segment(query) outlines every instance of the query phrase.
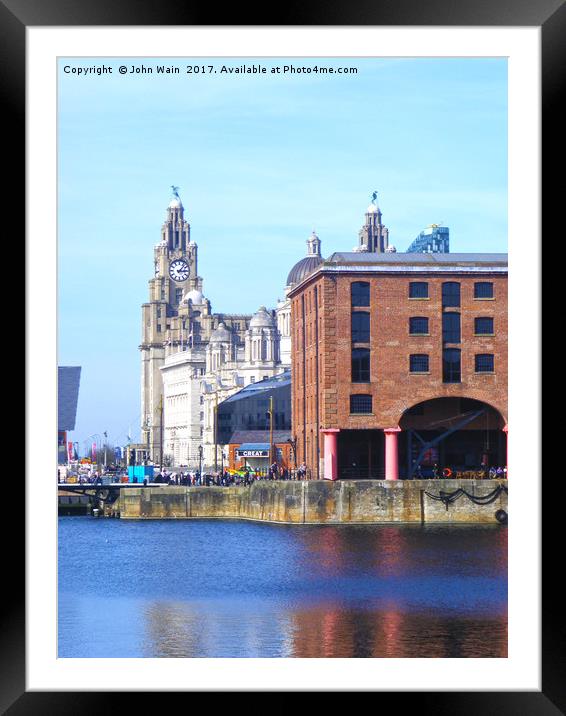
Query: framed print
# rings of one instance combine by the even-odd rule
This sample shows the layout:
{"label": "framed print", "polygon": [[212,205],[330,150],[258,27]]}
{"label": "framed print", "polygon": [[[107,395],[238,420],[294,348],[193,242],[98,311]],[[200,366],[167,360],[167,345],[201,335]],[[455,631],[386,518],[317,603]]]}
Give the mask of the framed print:
{"label": "framed print", "polygon": [[[554,519],[542,514],[539,355],[541,172],[556,163],[557,99],[563,68],[564,6],[555,1],[533,7],[433,5],[287,11],[265,25],[229,11],[221,25],[174,3],[64,6],[3,0],[4,90],[26,161],[25,195],[9,184],[10,215],[26,226],[26,554],[10,549],[9,568],[20,588],[3,615],[3,707],[9,712],[95,710],[135,691],[379,691],[381,696],[409,698],[429,712],[559,713],[565,709],[560,628],[552,571],[540,549],[557,539]],[[392,506],[378,537],[364,523],[389,500]],[[61,384],[75,391],[73,414],[62,426]],[[488,514],[492,523],[474,531],[451,517]],[[89,515],[58,518],[52,507],[55,487],[61,504]],[[398,343],[411,347],[401,365],[385,358]],[[507,238],[509,242],[509,332],[501,279],[507,285]],[[411,498],[420,517],[407,526]],[[547,201],[547,220],[559,202]],[[400,371],[388,383],[382,371]]]}

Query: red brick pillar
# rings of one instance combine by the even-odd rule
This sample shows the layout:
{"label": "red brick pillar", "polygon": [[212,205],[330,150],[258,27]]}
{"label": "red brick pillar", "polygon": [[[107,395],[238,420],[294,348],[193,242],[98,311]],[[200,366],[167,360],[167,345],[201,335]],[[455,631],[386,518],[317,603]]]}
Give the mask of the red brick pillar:
{"label": "red brick pillar", "polygon": [[338,459],[337,436],[339,429],[323,429],[322,432],[324,436],[324,479],[336,480],[338,477]]}
{"label": "red brick pillar", "polygon": [[506,451],[505,464],[507,468],[507,479],[509,470],[508,465],[508,425],[503,426],[503,432],[505,433],[506,445]]}
{"label": "red brick pillar", "polygon": [[398,427],[394,428],[384,429],[385,439],[385,480],[399,480],[398,459],[398,434],[402,430]]}

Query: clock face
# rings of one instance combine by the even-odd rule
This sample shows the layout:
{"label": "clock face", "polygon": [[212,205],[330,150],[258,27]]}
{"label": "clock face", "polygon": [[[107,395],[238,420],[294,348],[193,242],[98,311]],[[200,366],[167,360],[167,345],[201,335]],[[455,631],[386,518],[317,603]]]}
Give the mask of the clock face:
{"label": "clock face", "polygon": [[183,281],[187,279],[189,275],[189,267],[186,261],[181,259],[177,259],[170,264],[169,270],[169,274],[172,279],[176,281]]}

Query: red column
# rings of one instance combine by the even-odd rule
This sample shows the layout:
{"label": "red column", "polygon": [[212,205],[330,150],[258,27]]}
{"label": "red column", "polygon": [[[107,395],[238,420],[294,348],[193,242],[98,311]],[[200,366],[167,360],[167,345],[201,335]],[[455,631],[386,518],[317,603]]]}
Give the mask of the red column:
{"label": "red column", "polygon": [[395,480],[399,479],[398,460],[398,434],[402,430],[398,427],[394,428],[384,429],[385,439],[385,480]]}
{"label": "red column", "polygon": [[324,436],[324,479],[336,480],[338,477],[338,459],[337,436],[339,429],[325,429],[321,431]]}
{"label": "red column", "polygon": [[507,469],[507,479],[508,477],[508,471],[509,473],[508,464],[508,425],[503,426],[503,432],[505,433],[506,439],[506,455],[505,462]]}

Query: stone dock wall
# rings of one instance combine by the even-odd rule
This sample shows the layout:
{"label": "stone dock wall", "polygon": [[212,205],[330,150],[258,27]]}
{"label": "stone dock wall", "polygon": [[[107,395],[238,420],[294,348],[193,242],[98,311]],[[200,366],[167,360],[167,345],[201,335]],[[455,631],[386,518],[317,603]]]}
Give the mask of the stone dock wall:
{"label": "stone dock wall", "polygon": [[501,510],[507,511],[507,491],[501,491],[492,503],[485,505],[476,504],[464,493],[448,505],[425,494],[437,496],[442,492],[450,494],[459,489],[465,490],[468,494],[480,498],[490,494],[500,486],[506,486],[506,480],[424,480],[402,481],[354,480],[333,482],[321,481],[286,482],[259,481],[250,486],[214,487],[183,487],[169,486],[121,490],[118,509],[122,519],[186,519],[205,518],[244,519],[295,524],[359,524],[396,522],[417,523],[497,523],[496,513]]}

